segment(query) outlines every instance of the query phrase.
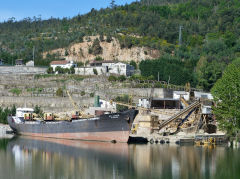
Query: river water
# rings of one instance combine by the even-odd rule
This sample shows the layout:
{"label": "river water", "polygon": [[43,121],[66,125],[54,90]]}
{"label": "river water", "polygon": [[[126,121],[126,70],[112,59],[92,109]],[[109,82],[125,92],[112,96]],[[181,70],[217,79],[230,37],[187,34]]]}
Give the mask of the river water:
{"label": "river water", "polygon": [[73,141],[56,139],[32,138],[21,137],[10,140],[6,139],[0,139],[0,179],[16,178],[19,179],[26,179],[30,178],[37,179],[58,178],[56,179],[79,178],[89,179],[100,178],[108,179],[127,178],[162,178],[166,179],[177,178],[188,178],[192,179],[199,178],[228,178],[226,179],[240,178],[240,150],[230,148],[225,146],[209,147],[184,146],[161,144],[117,144],[98,142]]}

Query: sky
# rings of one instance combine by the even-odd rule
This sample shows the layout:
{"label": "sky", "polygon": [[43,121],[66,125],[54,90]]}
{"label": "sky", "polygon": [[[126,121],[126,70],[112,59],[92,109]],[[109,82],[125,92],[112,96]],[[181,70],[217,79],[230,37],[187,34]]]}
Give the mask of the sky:
{"label": "sky", "polygon": [[[109,7],[111,0],[0,0],[0,22],[6,21],[10,18],[15,16],[16,20],[20,20],[27,17],[31,17],[35,16],[39,18],[40,14],[42,19],[47,19],[51,17],[59,18],[66,17],[71,17],[75,16],[79,14],[84,14],[90,11],[92,8],[97,9]],[[124,4],[133,2],[136,0],[115,0],[116,4],[119,5],[124,5]]]}

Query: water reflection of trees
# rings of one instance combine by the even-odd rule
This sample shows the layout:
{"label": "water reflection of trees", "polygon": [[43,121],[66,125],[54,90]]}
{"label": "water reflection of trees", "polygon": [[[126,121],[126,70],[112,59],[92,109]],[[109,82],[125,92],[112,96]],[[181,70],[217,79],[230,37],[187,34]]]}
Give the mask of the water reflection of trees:
{"label": "water reflection of trees", "polygon": [[224,154],[225,148],[218,147],[214,149],[215,148],[207,148],[188,146],[179,146],[157,145],[136,145],[130,146],[131,150],[131,154],[133,157],[133,164],[136,171],[138,177],[154,177],[158,176],[161,178],[210,178],[216,175],[217,168],[216,163]]}
{"label": "water reflection of trees", "polygon": [[240,167],[240,151],[222,147],[210,148],[187,146],[175,146],[155,144],[151,145],[135,145],[103,143],[94,143],[70,141],[56,141],[52,142],[46,141],[43,142],[27,140],[17,140],[9,144],[7,151],[0,150],[0,178],[4,178],[9,175],[2,173],[2,171],[11,169],[10,176],[21,178],[239,178],[240,174],[239,165]]}

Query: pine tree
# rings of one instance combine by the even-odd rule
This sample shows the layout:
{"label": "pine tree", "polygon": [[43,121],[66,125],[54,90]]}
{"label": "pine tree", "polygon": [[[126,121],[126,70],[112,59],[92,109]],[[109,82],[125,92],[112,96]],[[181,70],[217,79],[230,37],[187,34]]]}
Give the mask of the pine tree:
{"label": "pine tree", "polygon": [[110,6],[112,9],[116,7],[115,0],[111,0]]}

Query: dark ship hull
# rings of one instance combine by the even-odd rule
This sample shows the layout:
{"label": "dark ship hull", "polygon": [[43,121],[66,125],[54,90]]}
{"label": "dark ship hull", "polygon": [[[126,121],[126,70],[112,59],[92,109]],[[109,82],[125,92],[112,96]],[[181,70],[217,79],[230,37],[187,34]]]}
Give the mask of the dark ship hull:
{"label": "dark ship hull", "polygon": [[49,122],[35,121],[25,121],[21,123],[16,123],[13,117],[9,116],[8,119],[8,123],[15,133],[22,135],[25,135],[39,137],[57,138],[64,139],[84,140],[103,141],[107,141],[126,142],[128,141],[131,128],[134,119],[137,114],[137,110],[131,109],[120,113],[105,114],[98,117],[85,119],[81,119],[69,121],[53,121]]}

